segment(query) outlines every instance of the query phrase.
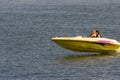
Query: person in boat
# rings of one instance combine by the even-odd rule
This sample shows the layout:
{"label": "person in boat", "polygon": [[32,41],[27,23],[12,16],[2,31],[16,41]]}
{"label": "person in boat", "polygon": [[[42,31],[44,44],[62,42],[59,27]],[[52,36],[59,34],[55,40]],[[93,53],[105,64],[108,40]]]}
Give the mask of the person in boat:
{"label": "person in boat", "polygon": [[98,38],[102,37],[98,30],[92,30],[90,36],[92,38]]}
{"label": "person in boat", "polygon": [[95,37],[101,38],[102,37],[99,31],[97,30],[96,29],[97,36]]}

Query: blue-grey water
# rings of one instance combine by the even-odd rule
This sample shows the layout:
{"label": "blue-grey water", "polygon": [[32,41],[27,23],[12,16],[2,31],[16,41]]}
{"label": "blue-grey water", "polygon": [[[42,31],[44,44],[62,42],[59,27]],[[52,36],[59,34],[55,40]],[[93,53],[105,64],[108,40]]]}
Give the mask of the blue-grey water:
{"label": "blue-grey water", "polygon": [[119,3],[117,4],[107,4],[91,5],[87,4],[73,5],[41,5],[37,4],[37,5],[33,4],[5,5],[7,6],[1,5],[0,10],[0,80],[119,80],[120,78],[120,59],[119,54],[113,55],[95,55],[95,53],[74,52],[72,51],[67,50],[60,47],[50,40],[50,38],[58,36],[66,36],[66,37],[82,35],[89,35],[90,31],[93,29],[98,29],[104,38],[105,37],[115,39],[119,41],[120,41],[120,5]]}

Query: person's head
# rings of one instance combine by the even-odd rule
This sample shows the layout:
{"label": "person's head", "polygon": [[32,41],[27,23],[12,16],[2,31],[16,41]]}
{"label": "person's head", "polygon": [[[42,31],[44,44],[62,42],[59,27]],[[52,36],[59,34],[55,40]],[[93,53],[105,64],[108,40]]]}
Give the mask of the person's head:
{"label": "person's head", "polygon": [[97,32],[95,33],[100,34],[98,30],[95,31]]}
{"label": "person's head", "polygon": [[91,34],[96,34],[96,30],[95,29],[91,31]]}
{"label": "person's head", "polygon": [[99,31],[97,29],[96,32],[98,36],[98,37],[102,37]]}

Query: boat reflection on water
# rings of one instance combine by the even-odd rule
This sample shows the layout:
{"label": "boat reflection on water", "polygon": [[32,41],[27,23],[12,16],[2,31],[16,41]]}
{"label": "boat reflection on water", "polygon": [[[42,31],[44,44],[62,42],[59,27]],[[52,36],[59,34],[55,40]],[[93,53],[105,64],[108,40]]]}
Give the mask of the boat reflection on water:
{"label": "boat reflection on water", "polygon": [[97,54],[93,54],[79,55],[71,55],[67,56],[57,59],[58,60],[61,62],[69,62],[70,60],[70,62],[84,60],[88,60],[101,59],[107,59],[115,57],[120,57],[120,53],[101,53]]}

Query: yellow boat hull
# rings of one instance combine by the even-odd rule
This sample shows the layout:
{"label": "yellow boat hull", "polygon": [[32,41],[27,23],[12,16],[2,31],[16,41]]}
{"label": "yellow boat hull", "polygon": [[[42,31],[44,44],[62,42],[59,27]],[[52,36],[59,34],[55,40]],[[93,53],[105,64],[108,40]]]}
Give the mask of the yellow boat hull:
{"label": "yellow boat hull", "polygon": [[118,41],[110,40],[107,39],[106,41],[106,38],[90,38],[76,37],[60,37],[56,38],[52,38],[52,42],[53,41],[57,44],[62,47],[73,51],[84,52],[99,52],[103,53],[108,52],[112,52],[117,50],[120,49],[120,43],[116,42]]}

